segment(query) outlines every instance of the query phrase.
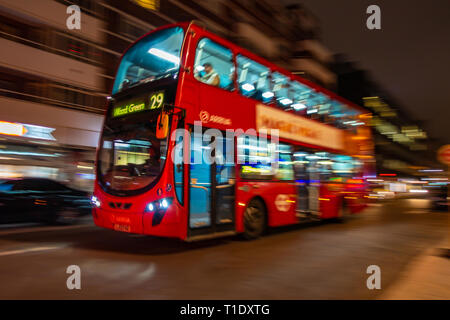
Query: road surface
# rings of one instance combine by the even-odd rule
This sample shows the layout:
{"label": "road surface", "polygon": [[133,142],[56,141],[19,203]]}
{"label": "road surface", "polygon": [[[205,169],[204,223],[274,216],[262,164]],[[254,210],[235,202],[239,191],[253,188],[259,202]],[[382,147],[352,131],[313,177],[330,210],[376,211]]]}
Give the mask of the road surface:
{"label": "road surface", "polygon": [[[426,250],[441,243],[448,230],[448,213],[429,212],[427,199],[403,199],[370,206],[361,214],[353,217],[345,223],[318,223],[272,230],[269,235],[253,241],[246,241],[236,237],[192,243],[185,243],[175,240],[128,234],[101,229],[89,224],[51,227],[39,226],[4,226],[0,228],[0,299],[377,299],[393,287],[412,261]],[[381,290],[369,290],[366,285],[367,276],[366,270],[369,265],[378,265],[381,270]],[[69,290],[65,284],[69,275],[66,271],[69,265],[78,265],[81,271],[81,290]]]}

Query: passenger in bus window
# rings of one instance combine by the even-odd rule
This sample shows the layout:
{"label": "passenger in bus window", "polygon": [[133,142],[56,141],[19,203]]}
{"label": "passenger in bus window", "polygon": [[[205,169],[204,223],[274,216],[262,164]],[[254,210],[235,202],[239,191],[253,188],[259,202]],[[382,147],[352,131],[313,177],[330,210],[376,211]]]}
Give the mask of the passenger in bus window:
{"label": "passenger in bus window", "polygon": [[204,70],[195,74],[195,78],[202,82],[209,84],[209,85],[218,86],[220,85],[220,78],[218,74],[214,69],[211,63],[204,63],[203,66]]}

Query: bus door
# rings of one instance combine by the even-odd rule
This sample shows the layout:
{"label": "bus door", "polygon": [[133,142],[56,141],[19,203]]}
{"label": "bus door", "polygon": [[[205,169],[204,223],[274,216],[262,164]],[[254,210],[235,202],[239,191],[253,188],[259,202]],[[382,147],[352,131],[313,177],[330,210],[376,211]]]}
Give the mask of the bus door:
{"label": "bus door", "polygon": [[308,178],[308,168],[306,164],[305,157],[306,153],[302,152],[295,152],[293,157],[294,161],[294,170],[295,182],[297,193],[297,199],[296,216],[301,219],[307,217],[309,213],[309,200],[308,185],[309,185]]}
{"label": "bus door", "polygon": [[234,230],[235,171],[233,159],[226,161],[226,148],[232,146],[233,139],[228,140],[221,137],[193,133],[191,136],[191,157],[190,172],[189,195],[189,236],[203,235],[218,232]]}
{"label": "bus door", "polygon": [[312,160],[308,161],[308,181],[309,181],[308,185],[309,203],[309,210],[310,214],[316,216],[320,216],[319,198],[320,194],[320,170],[319,165],[316,160],[314,156],[311,156]]}
{"label": "bus door", "polygon": [[305,218],[309,215],[319,215],[319,201],[320,179],[320,174],[317,162],[316,156],[312,153],[304,151],[296,151],[294,154],[294,168],[297,193],[297,218]]}

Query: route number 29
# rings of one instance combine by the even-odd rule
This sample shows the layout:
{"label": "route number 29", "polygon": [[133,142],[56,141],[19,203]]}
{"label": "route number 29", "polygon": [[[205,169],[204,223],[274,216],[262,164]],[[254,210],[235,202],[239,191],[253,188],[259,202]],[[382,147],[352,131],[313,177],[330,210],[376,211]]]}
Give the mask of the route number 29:
{"label": "route number 29", "polygon": [[154,94],[150,96],[150,109],[157,109],[161,107],[162,107],[164,100],[164,92],[157,92],[159,93],[154,93]]}

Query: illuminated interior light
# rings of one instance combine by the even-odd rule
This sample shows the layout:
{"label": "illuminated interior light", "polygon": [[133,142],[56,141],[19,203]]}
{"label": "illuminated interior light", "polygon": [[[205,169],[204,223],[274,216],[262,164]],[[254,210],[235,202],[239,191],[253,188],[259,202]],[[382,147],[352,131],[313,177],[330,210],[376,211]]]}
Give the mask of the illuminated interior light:
{"label": "illuminated interior light", "polygon": [[246,91],[253,91],[255,88],[252,84],[246,83],[242,85],[242,89]]}
{"label": "illuminated interior light", "polygon": [[77,165],[77,168],[82,169],[93,169],[93,167],[89,166]]}
{"label": "illuminated interior light", "polygon": [[148,52],[158,57],[166,60],[178,65],[180,62],[180,58],[176,56],[159,49],[155,48],[151,48]]}
{"label": "illuminated interior light", "polygon": [[288,105],[292,103],[293,101],[291,99],[285,98],[281,100],[280,99],[280,103],[284,105]]}
{"label": "illuminated interior light", "polygon": [[419,189],[412,189],[408,191],[411,193],[427,193],[428,191],[429,190]]}
{"label": "illuminated interior light", "polygon": [[274,95],[274,93],[269,91],[267,91],[263,93],[262,96],[264,98],[268,99],[273,97]]}
{"label": "illuminated interior light", "polygon": [[316,113],[319,111],[316,109],[309,109],[308,111],[307,109],[307,114],[311,114]]}
{"label": "illuminated interior light", "polygon": [[305,109],[307,108],[306,105],[305,105],[302,103],[296,103],[291,106],[295,109],[294,110],[298,111],[299,110]]}

